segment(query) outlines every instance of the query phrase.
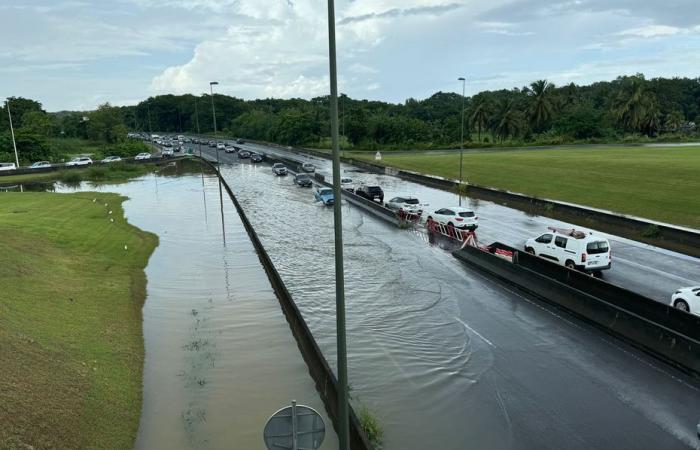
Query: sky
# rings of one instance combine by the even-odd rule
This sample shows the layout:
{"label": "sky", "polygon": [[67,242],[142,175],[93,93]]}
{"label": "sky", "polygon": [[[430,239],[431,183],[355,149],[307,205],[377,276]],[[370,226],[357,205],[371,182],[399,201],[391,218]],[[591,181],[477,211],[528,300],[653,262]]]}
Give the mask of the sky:
{"label": "sky", "polygon": [[[100,104],[131,105],[156,94],[207,93],[210,81],[219,81],[216,92],[243,98],[308,98],[329,94],[327,0],[0,0],[0,98],[19,96],[40,100],[48,111],[93,109]],[[467,96],[485,90],[521,87],[541,78],[558,84],[585,84],[626,74],[643,73],[648,77],[700,77],[700,0],[335,0],[339,90],[352,97],[401,102],[409,98],[423,99],[438,91],[461,92],[460,76],[467,78]]]}

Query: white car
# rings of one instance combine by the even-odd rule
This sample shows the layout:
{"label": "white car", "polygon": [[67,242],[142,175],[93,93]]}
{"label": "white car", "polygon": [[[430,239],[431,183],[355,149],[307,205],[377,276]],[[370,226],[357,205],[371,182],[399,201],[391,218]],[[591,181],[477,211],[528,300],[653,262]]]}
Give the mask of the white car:
{"label": "white car", "polygon": [[275,175],[282,176],[287,175],[288,171],[285,165],[281,163],[274,163],[272,167],[272,171]]}
{"label": "white car", "polygon": [[121,157],[117,156],[109,156],[100,161],[103,163],[107,163],[118,162],[122,161]]}
{"label": "white car", "polygon": [[0,171],[13,170],[17,168],[15,164],[16,163],[0,163]]}
{"label": "white car", "polygon": [[315,168],[314,164],[310,163],[305,163],[303,164],[302,165],[302,170],[305,172],[311,173],[315,172]]}
{"label": "white car", "polygon": [[51,166],[50,162],[46,161],[39,161],[30,165],[29,168],[31,169],[46,168],[51,167]]}
{"label": "white car", "polygon": [[385,206],[389,209],[396,211],[403,211],[414,214],[422,214],[424,206],[429,206],[421,204],[417,198],[410,196],[405,196],[401,197],[395,197],[388,201]]}
{"label": "white car", "polygon": [[342,177],[341,180],[341,188],[342,190],[346,190],[352,192],[354,192],[354,183],[352,179],[346,177]]}
{"label": "white car", "polygon": [[678,309],[700,316],[700,286],[680,288],[672,295],[670,305]]}
{"label": "white car", "polygon": [[609,241],[596,235],[572,229],[562,229],[549,227],[550,231],[539,236],[526,241],[524,248],[526,252],[539,256],[566,267],[583,271],[599,276],[602,270],[611,269],[611,254]]}
{"label": "white car", "polygon": [[224,150],[224,152],[226,147],[225,144],[221,143],[218,143],[217,142],[216,147],[219,150]]}
{"label": "white car", "polygon": [[442,208],[430,214],[427,218],[427,220],[431,220],[447,226],[452,226],[456,228],[463,229],[474,230],[478,228],[478,218],[473,210],[462,207],[449,207],[447,208]]}
{"label": "white car", "polygon": [[77,157],[75,158],[74,158],[70,161],[65,164],[65,165],[69,167],[80,166],[87,166],[93,164],[93,161],[88,157]]}
{"label": "white car", "polygon": [[166,148],[161,151],[161,156],[164,157],[173,157],[174,155],[174,150],[171,148]]}
{"label": "white car", "polygon": [[147,153],[143,152],[145,153],[140,153],[135,156],[134,159],[137,160],[147,160],[151,158],[151,154],[149,153]]}

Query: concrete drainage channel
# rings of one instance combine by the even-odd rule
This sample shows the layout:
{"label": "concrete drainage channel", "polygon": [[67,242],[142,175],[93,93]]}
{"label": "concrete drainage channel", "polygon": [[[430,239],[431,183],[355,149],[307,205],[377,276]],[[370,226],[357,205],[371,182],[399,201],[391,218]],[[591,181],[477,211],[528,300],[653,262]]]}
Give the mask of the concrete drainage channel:
{"label": "concrete drainage channel", "polygon": [[[545,301],[563,309],[650,354],[696,377],[700,377],[700,318],[683,312],[636,293],[595,278],[581,272],[571,270],[500,243],[495,243],[490,246],[492,250],[498,248],[514,253],[513,263],[475,247],[467,246],[452,253],[456,258],[480,270],[484,271]],[[344,190],[341,195],[350,203],[363,209],[392,224],[399,224],[395,213],[381,205]],[[280,162],[293,167],[300,165],[299,161],[275,156],[267,158],[272,162]],[[320,174],[315,174],[315,181],[325,186],[333,186]]]}
{"label": "concrete drainage channel", "polygon": [[[250,238],[278,298],[283,311],[318,391],[329,415],[335,426],[337,418],[338,402],[337,380],[316,342],[302,315],[263,246],[254,228],[248,219],[243,209],[227,183],[221,175],[216,165],[206,159],[202,158],[204,162],[214,169],[222,185],[233,203]],[[355,450],[372,450],[373,446],[362,428],[358,418],[350,404],[349,408],[350,422],[350,449]]]}

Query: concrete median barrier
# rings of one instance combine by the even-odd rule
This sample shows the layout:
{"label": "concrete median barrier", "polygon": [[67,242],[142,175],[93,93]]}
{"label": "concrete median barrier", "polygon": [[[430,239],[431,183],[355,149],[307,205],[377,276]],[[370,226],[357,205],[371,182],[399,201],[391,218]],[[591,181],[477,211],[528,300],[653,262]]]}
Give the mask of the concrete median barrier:
{"label": "concrete median barrier", "polygon": [[700,318],[679,311],[638,294],[628,291],[582,273],[573,271],[502,244],[493,244],[492,248],[496,247],[513,251],[515,256],[511,262],[474,247],[467,247],[453,253],[455,257],[464,262],[518,287],[550,303],[562,308],[645,351],[696,376],[700,376]]}

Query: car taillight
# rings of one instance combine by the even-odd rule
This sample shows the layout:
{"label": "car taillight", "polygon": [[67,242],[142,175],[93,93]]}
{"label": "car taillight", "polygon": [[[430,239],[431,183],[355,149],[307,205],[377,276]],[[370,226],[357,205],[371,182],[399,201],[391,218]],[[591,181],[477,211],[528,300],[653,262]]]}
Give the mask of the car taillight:
{"label": "car taillight", "polygon": [[583,253],[581,257],[581,262],[586,262],[587,254],[585,253]]}
{"label": "car taillight", "polygon": [[463,218],[459,217],[456,217],[455,220],[460,222],[463,221]]}

